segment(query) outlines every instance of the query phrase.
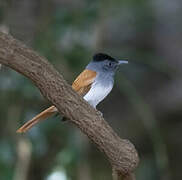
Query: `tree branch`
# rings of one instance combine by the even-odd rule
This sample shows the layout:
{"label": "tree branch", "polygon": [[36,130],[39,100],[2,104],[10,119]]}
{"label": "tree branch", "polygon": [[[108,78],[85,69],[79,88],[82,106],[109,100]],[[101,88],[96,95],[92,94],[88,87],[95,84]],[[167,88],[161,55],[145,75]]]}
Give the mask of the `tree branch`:
{"label": "tree branch", "polygon": [[92,140],[101,151],[105,153],[111,165],[119,175],[125,176],[131,174],[137,166],[139,161],[138,155],[136,151],[134,146],[127,140],[120,139],[116,133],[112,129],[105,120],[101,117],[99,112],[92,107],[75,92],[72,89],[63,78],[53,67],[47,60],[9,35],[0,32],[0,63],[5,65],[17,71],[32,80],[32,81],[39,89],[45,98],[55,105],[61,114],[70,119],[70,121],[74,124],[79,128]]}

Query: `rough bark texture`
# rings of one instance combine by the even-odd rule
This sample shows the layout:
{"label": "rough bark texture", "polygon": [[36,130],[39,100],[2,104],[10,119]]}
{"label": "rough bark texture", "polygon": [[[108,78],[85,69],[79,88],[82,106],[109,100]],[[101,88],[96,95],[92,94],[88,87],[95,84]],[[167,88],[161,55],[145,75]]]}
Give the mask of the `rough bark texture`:
{"label": "rough bark texture", "polygon": [[53,67],[47,60],[25,46],[20,42],[16,40],[9,35],[0,32],[0,63],[5,65],[19,72],[27,77],[33,81],[33,82],[39,89],[45,98],[46,98],[56,106],[61,114],[70,119],[70,122],[74,123],[77,127],[81,129],[97,146],[101,151],[105,153],[112,166],[118,174],[121,174],[125,176],[132,173],[135,169],[139,161],[138,155],[136,150],[134,146],[127,140],[120,139],[117,135],[103,118],[98,111],[93,108],[77,94],[76,94],[63,78]]}

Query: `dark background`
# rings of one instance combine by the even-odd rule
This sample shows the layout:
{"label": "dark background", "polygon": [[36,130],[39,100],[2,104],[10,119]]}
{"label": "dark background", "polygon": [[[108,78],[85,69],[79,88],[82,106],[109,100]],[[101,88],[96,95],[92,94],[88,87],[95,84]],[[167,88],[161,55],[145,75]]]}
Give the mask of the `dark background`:
{"label": "dark background", "polygon": [[[182,66],[182,52],[182,0],[115,0],[111,1],[79,0],[0,0],[0,30],[9,33],[47,58],[70,84],[91,59],[93,54],[97,52],[104,52],[116,58],[127,59],[131,62],[127,65],[122,66],[116,76],[116,82],[112,93],[97,107],[103,113],[106,120],[121,137],[128,139],[135,144],[140,156],[140,164],[136,171],[137,180],[177,180],[182,179],[181,167],[182,159]],[[69,123],[61,123],[59,116],[51,118],[32,129],[26,135],[19,135],[15,133],[17,128],[50,105],[41,95],[37,88],[25,77],[8,68],[3,66],[0,72],[0,180],[7,180],[111,180],[111,167],[104,156],[76,127]]]}

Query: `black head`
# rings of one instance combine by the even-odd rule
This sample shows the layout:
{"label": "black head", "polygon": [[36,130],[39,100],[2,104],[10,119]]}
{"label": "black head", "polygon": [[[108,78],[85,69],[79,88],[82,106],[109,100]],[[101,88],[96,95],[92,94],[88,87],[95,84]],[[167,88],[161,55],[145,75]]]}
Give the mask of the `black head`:
{"label": "black head", "polygon": [[99,73],[105,73],[109,74],[114,75],[114,73],[115,73],[117,69],[120,64],[127,63],[127,61],[123,60],[124,61],[119,61],[106,54],[102,53],[98,53],[93,56],[93,60],[85,67],[88,69],[95,71]]}
{"label": "black head", "polygon": [[105,61],[106,60],[114,62],[119,62],[117,60],[106,54],[102,53],[98,53],[93,56],[93,61],[97,62],[101,61]]}

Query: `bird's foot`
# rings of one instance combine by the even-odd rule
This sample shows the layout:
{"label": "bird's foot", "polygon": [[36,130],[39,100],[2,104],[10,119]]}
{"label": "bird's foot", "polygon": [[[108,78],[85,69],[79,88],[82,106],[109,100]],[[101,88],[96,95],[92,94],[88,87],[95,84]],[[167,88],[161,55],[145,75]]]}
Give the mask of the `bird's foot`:
{"label": "bird's foot", "polygon": [[99,111],[97,111],[98,115],[102,117],[103,117],[103,113]]}

